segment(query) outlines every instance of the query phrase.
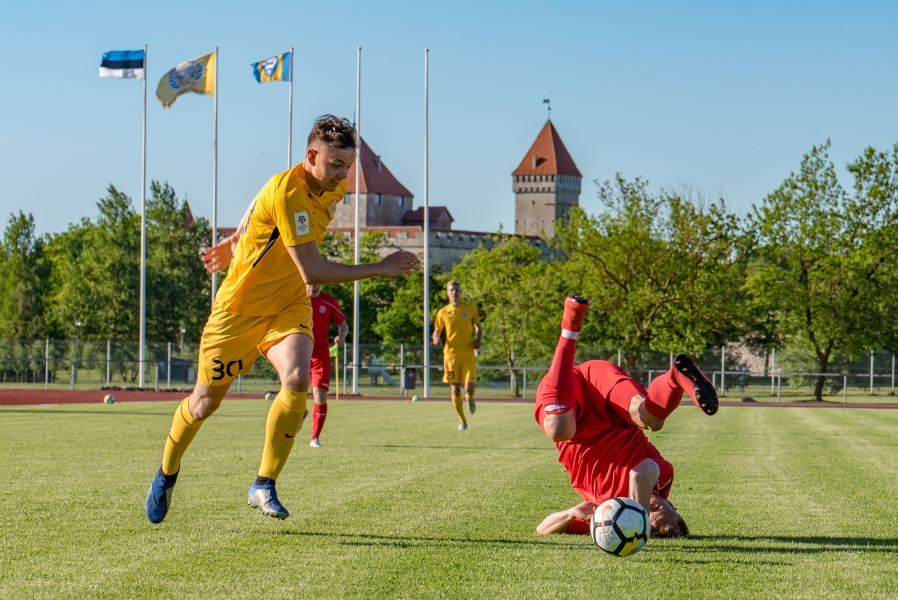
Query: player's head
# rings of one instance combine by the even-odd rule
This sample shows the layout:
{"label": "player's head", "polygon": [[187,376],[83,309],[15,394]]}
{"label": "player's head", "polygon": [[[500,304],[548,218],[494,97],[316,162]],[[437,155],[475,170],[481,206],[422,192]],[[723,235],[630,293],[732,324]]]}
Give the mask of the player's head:
{"label": "player's head", "polygon": [[453,305],[457,305],[460,301],[461,297],[461,286],[459,282],[455,280],[452,280],[447,283],[447,295],[450,301]]}
{"label": "player's head", "polygon": [[664,538],[683,537],[689,535],[688,527],[682,517],[668,500],[657,494],[653,494],[650,501],[651,515],[650,513],[651,537],[656,538]]}
{"label": "player's head", "polygon": [[311,285],[307,284],[306,286],[307,292],[310,298],[314,298],[318,296],[320,292],[321,286],[316,284],[317,285]]}
{"label": "player's head", "polygon": [[355,159],[356,145],[356,131],[351,121],[328,114],[317,118],[309,135],[306,156],[306,170],[314,178],[317,185],[323,191],[335,191],[348,176],[349,169]]}

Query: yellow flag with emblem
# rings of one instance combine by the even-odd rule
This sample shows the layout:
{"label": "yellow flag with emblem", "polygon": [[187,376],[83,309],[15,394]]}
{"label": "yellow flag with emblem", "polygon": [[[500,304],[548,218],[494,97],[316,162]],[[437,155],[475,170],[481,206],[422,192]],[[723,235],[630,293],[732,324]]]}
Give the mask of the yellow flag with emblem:
{"label": "yellow flag with emblem", "polygon": [[214,96],[215,74],[215,52],[182,63],[165,74],[161,79],[157,87],[156,94],[165,109],[171,107],[179,96],[186,93],[195,93],[208,96]]}

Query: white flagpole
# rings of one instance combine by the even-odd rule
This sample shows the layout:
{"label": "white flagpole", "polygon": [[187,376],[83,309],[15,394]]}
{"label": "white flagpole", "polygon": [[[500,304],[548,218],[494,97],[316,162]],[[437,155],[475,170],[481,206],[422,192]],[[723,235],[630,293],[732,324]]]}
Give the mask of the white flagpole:
{"label": "white flagpole", "polygon": [[288,159],[288,169],[292,168],[292,127],[293,105],[293,86],[295,66],[294,53],[294,48],[290,47],[290,73],[289,88],[288,111],[288,143],[287,147]]}
{"label": "white flagpole", "polygon": [[[217,236],[218,182],[218,76],[218,67],[219,61],[218,48],[216,46],[214,56],[214,87],[213,94],[214,98],[213,109],[214,130],[213,145],[214,156],[213,163],[213,188],[212,199],[213,203],[212,210],[212,245],[214,246],[217,242]],[[217,273],[212,273],[211,301],[214,306],[217,288]]]}
{"label": "white flagpole", "polygon": [[145,387],[146,371],[145,365],[146,329],[146,193],[147,186],[146,177],[146,148],[147,126],[147,89],[148,67],[148,45],[144,45],[143,110],[142,137],[142,177],[141,200],[141,249],[140,270],[139,341],[139,387]]}
{"label": "white flagpole", "polygon": [[[356,107],[356,161],[354,230],[354,264],[360,264],[360,209],[361,153],[360,120],[360,97],[361,47],[357,47],[357,84]],[[354,283],[353,332],[353,394],[359,394],[359,373],[360,365],[359,352],[360,318],[360,283],[357,279]]]}
{"label": "white flagpole", "polygon": [[423,378],[423,394],[425,398],[430,397],[430,379],[429,375],[430,363],[430,347],[429,298],[429,186],[428,178],[429,170],[429,158],[428,154],[429,146],[428,134],[429,122],[429,92],[428,88],[429,74],[429,49],[425,49],[424,54],[425,61],[424,76],[425,123],[424,132],[424,269],[423,273],[424,279],[424,290],[423,307],[424,311],[423,326],[423,363],[424,367]]}

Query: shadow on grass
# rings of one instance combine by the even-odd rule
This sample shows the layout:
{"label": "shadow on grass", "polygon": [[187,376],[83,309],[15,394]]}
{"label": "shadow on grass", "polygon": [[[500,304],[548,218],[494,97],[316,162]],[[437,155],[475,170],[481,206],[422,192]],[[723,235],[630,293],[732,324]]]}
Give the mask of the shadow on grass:
{"label": "shadow on grass", "polygon": [[712,536],[692,535],[685,540],[701,542],[698,546],[685,545],[677,549],[687,552],[699,552],[714,551],[740,553],[772,553],[805,554],[832,552],[857,552],[898,553],[898,539],[809,536],[800,537],[780,536],[746,536],[728,535]]}
{"label": "shadow on grass", "polygon": [[543,451],[550,450],[555,451],[555,449],[550,447],[506,447],[484,446],[441,446],[419,445],[410,445],[385,444],[381,445],[359,445],[353,447],[364,448],[385,448],[408,449],[425,449],[448,450],[502,450],[517,451],[521,450],[538,451]]}
{"label": "shadow on grass", "polygon": [[[354,546],[379,546],[401,548],[410,548],[432,546],[461,545],[487,545],[524,546],[543,548],[548,550],[555,549],[586,551],[592,552],[596,550],[595,546],[591,543],[584,543],[589,541],[588,536],[554,536],[545,538],[545,541],[489,538],[490,539],[449,537],[393,536],[360,533],[354,534],[347,533],[282,530],[275,535],[333,538],[338,544]],[[559,540],[582,538],[580,542]]]}

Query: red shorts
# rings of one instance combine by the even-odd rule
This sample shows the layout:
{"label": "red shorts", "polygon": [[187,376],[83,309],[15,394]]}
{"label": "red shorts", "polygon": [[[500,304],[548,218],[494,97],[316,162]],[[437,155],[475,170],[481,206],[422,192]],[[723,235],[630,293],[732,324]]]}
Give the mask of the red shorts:
{"label": "red shorts", "polygon": [[324,351],[321,351],[316,348],[313,352],[310,365],[311,387],[325,390],[329,390],[330,379],[331,375],[331,364],[333,359],[330,356],[328,347],[324,347]]}

